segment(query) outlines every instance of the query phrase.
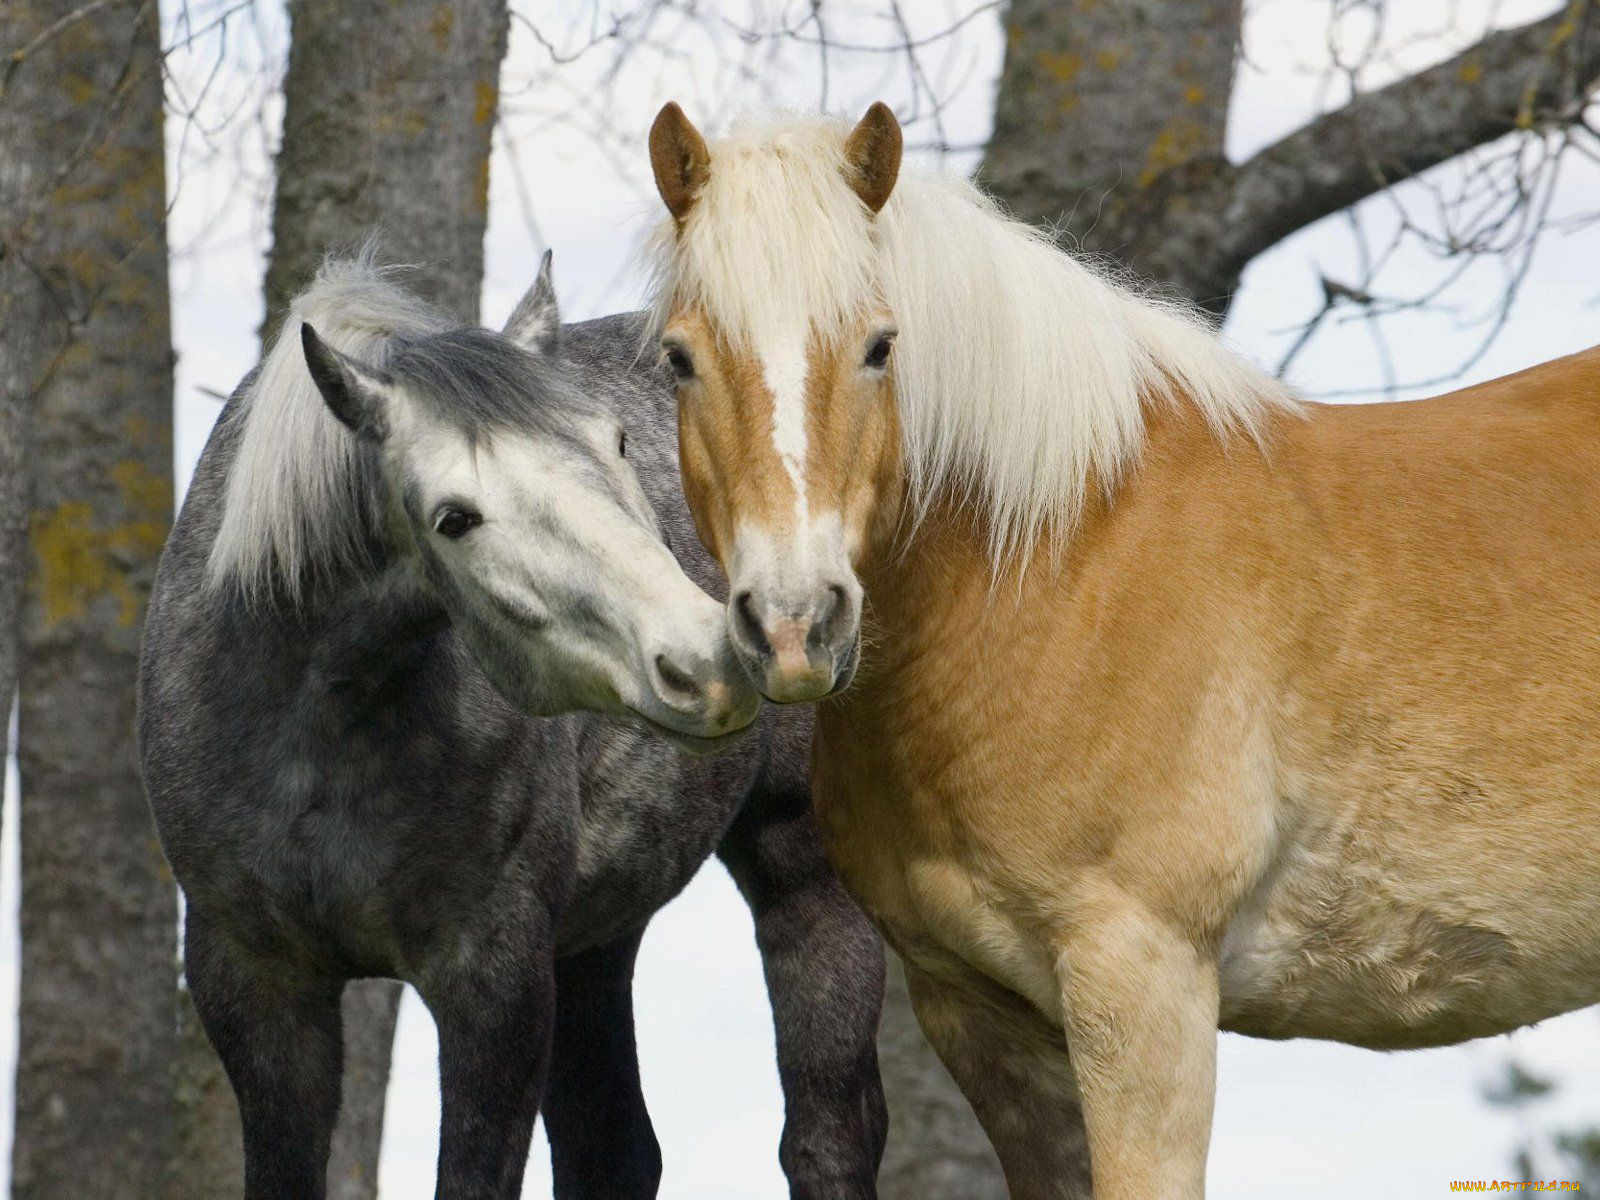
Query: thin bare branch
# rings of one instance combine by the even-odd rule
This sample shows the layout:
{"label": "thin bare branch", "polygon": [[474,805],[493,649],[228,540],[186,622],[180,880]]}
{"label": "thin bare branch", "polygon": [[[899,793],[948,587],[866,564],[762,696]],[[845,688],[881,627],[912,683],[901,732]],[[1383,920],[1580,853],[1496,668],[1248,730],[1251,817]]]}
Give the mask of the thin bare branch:
{"label": "thin bare branch", "polygon": [[1507,133],[1559,126],[1579,121],[1600,80],[1600,0],[1573,0],[1560,13],[1519,28],[1493,33],[1468,50],[1433,67],[1361,96],[1265,149],[1227,175],[1230,241],[1223,251],[1240,265],[1296,230]]}

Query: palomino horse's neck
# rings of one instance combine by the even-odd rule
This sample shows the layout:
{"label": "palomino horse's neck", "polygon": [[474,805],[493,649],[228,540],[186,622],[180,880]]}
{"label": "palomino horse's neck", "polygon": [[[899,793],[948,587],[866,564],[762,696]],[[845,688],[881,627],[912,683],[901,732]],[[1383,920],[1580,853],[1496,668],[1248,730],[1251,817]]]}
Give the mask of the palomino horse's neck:
{"label": "palomino horse's neck", "polygon": [[1083,512],[1070,531],[1041,537],[1027,554],[1015,553],[997,563],[993,556],[991,531],[981,511],[950,498],[938,498],[917,514],[908,497],[900,502],[904,515],[891,534],[870,543],[859,570],[865,593],[864,633],[866,644],[859,682],[868,682],[905,664],[923,670],[930,659],[942,655],[954,664],[984,649],[974,641],[997,624],[1028,623],[1026,610],[1063,586],[1073,563],[1108,520],[1110,507],[1103,489],[1092,485]]}
{"label": "palomino horse's neck", "polygon": [[[1063,615],[1119,584],[1126,565],[1138,562],[1139,531],[1166,523],[1165,506],[1215,502],[1183,497],[1182,484],[1151,486],[1151,476],[1182,478],[1198,465],[1235,459],[1260,466],[1261,453],[1252,441],[1223,446],[1200,413],[1191,408],[1164,406],[1149,412],[1144,456],[1115,487],[1091,478],[1081,514],[1070,529],[1046,531],[1027,551],[994,561],[990,526],[978,506],[951,498],[934,501],[917,517],[908,507],[893,536],[870,541],[859,570],[864,591],[862,664],[850,689],[828,704],[850,714],[851,726],[883,744],[896,738],[939,740],[967,727],[963,740],[984,736],[992,728],[991,715],[1005,707],[1005,689],[1019,666],[1031,673],[1038,661],[1064,654],[1060,644]],[[934,745],[905,753],[938,752]]]}

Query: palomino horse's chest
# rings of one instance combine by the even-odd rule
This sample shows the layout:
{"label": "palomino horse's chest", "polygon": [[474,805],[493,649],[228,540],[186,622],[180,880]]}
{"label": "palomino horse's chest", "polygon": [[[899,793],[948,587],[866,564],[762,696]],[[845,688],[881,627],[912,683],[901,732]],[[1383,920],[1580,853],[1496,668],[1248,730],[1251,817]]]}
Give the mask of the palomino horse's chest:
{"label": "palomino horse's chest", "polygon": [[814,806],[819,830],[834,870],[898,953],[933,974],[947,976],[974,970],[1025,998],[1054,1023],[1060,1020],[1060,996],[1047,931],[1028,922],[1006,879],[988,867],[1000,865],[973,848],[984,840],[973,829],[974,814],[961,813],[944,791],[960,764],[949,763],[950,772],[900,769],[899,747],[876,729],[823,715],[819,720],[813,777]]}

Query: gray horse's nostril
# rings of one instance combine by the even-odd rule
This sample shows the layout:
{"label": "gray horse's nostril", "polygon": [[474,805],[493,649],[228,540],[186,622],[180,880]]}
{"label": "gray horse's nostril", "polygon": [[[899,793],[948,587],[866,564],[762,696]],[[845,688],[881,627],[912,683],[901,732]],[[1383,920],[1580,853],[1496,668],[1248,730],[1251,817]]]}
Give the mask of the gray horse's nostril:
{"label": "gray horse's nostril", "polygon": [[664,654],[658,654],[654,661],[656,673],[668,696],[687,701],[697,701],[701,696],[702,690],[691,675],[676,665]]}

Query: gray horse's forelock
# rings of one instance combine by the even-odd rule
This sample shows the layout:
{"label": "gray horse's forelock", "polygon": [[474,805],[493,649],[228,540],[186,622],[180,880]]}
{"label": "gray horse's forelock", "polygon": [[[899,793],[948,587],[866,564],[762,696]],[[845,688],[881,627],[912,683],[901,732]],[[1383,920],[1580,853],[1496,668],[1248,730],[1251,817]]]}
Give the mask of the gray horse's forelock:
{"label": "gray horse's forelock", "polygon": [[207,580],[212,588],[235,587],[248,600],[258,600],[277,589],[297,599],[308,580],[334,573],[360,558],[376,518],[371,482],[364,478],[362,448],[328,410],[308,371],[301,346],[300,325],[309,321],[328,344],[371,366],[386,368],[398,338],[417,338],[448,331],[456,322],[401,287],[395,269],[377,265],[370,248],[356,258],[326,260],[313,283],[292,304],[276,338],[242,401],[240,442],[228,478],[219,529],[208,560]]}
{"label": "gray horse's forelock", "polygon": [[574,413],[600,414],[604,408],[575,387],[557,362],[530,354],[504,336],[479,328],[465,328],[422,338],[395,337],[387,368],[397,385],[432,418],[450,426],[475,443],[499,430],[563,441],[572,439]]}

